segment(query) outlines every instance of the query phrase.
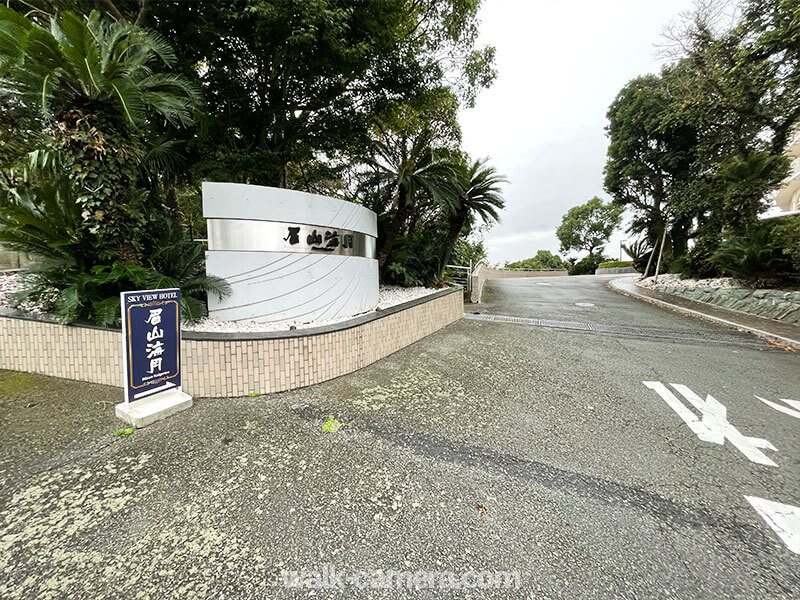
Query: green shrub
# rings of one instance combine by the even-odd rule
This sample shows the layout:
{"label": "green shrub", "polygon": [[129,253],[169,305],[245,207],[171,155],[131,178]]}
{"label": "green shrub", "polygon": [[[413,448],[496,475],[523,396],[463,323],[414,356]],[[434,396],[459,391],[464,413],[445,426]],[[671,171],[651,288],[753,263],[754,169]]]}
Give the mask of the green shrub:
{"label": "green shrub", "polygon": [[385,269],[382,274],[383,283],[408,287],[424,285],[432,286],[437,284],[442,271],[441,252],[441,237],[432,231],[422,231],[396,238]]}
{"label": "green shrub", "polygon": [[538,250],[534,257],[519,261],[506,263],[504,268],[509,269],[540,270],[559,270],[566,269],[568,265],[561,257],[546,250]]}
{"label": "green shrub", "polygon": [[630,267],[634,265],[634,261],[606,261],[608,262],[603,262],[599,264],[597,268],[617,268]]}
{"label": "green shrub", "polygon": [[718,277],[722,274],[710,257],[696,250],[692,249],[682,256],[674,260],[666,272],[679,274],[682,278],[701,279]]}
{"label": "green shrub", "polygon": [[21,274],[24,290],[14,295],[11,302],[16,305],[30,301],[59,316],[64,323],[80,320],[105,325],[116,325],[120,318],[119,295],[121,291],[141,289],[178,288],[182,289],[182,311],[185,322],[195,321],[207,314],[205,303],[206,293],[213,293],[221,298],[230,293],[230,287],[224,280],[204,273],[204,250],[201,244],[185,239],[181,230],[166,219],[148,221],[152,233],[144,240],[146,261],[142,264],[125,262],[111,249],[97,251],[94,234],[85,225],[87,218],[76,200],[73,185],[63,177],[55,181],[42,180],[35,185],[13,190],[0,199],[0,243],[11,249],[35,255],[38,260]]}
{"label": "green shrub", "polygon": [[601,263],[608,262],[608,258],[601,255],[594,255],[590,254],[569,267],[568,275],[578,275],[593,274]]}
{"label": "green shrub", "polygon": [[723,241],[711,257],[711,262],[723,273],[750,287],[759,288],[779,287],[784,284],[792,284],[798,281],[798,272],[791,259],[791,246],[788,253],[784,253],[784,239],[787,235],[790,241],[793,236],[775,223],[767,223],[756,224],[744,234],[732,236]]}
{"label": "green shrub", "polygon": [[776,245],[781,250],[782,254],[788,257],[795,272],[800,273],[800,215],[795,216],[784,217],[774,220],[773,238]]}

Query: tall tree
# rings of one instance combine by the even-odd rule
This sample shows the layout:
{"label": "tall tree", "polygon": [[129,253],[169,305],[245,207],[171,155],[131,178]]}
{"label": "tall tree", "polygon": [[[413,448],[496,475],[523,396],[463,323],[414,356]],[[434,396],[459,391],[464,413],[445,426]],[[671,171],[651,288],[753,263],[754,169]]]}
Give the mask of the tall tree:
{"label": "tall tree", "polygon": [[424,128],[418,132],[410,133],[404,130],[398,134],[384,132],[383,139],[377,141],[374,146],[376,154],[371,165],[380,178],[385,182],[393,198],[391,214],[383,231],[378,248],[379,268],[384,269],[397,237],[404,232],[413,213],[421,209],[419,203],[423,195],[427,195],[435,205],[454,211],[458,205],[460,192],[459,165],[456,157],[446,149],[435,149],[432,144],[434,138],[429,128]]}
{"label": "tall tree", "polygon": [[561,257],[547,250],[539,249],[533,257],[519,261],[506,263],[504,268],[515,269],[542,270],[558,270],[565,269],[567,264]]}
{"label": "tall tree", "polygon": [[561,252],[587,250],[590,256],[594,256],[595,250],[602,252],[602,248],[614,231],[620,224],[624,207],[610,203],[604,204],[600,197],[594,197],[584,204],[573,207],[563,216],[561,225],[557,228],[556,235],[561,241]]}
{"label": "tall tree", "polygon": [[342,155],[359,154],[367,144],[374,117],[384,117],[393,107],[431,89],[445,85],[454,90],[463,102],[471,102],[477,89],[489,84],[494,76],[492,49],[477,46],[477,0],[377,0],[369,3],[352,0],[240,0],[194,3],[167,0],[151,4],[146,22],[180,46],[183,71],[197,78],[206,94],[208,117],[199,127],[195,170],[200,177],[281,186],[306,187],[319,162]]}
{"label": "tall tree", "polygon": [[696,241],[689,258],[689,272],[713,274],[712,255],[724,236],[730,233],[742,235],[757,226],[759,214],[767,207],[767,192],[785,176],[788,162],[782,155],[788,137],[800,118],[800,57],[797,42],[800,37],[800,11],[795,0],[747,0],[742,3],[742,16],[733,26],[721,27],[714,20],[714,11],[698,10],[676,37],[681,53],[656,76],[635,79],[622,90],[608,112],[610,142],[606,172],[606,188],[616,201],[634,207],[633,229],[646,232],[650,247],[659,239],[667,212],[673,224],[669,235],[673,257],[686,252],[688,235]]}
{"label": "tall tree", "polygon": [[[635,233],[644,232],[651,248],[659,241],[668,222],[666,212],[669,208],[671,187],[688,177],[694,155],[693,150],[697,142],[696,133],[692,127],[671,118],[673,99],[667,84],[662,77],[648,75],[631,80],[618,94],[607,113],[609,122],[607,132],[610,139],[605,175],[605,188],[617,204],[631,207],[635,215],[630,229]],[[674,255],[679,255],[686,251],[690,216],[683,216],[674,219],[671,234]]]}
{"label": "tall tree", "polygon": [[774,154],[781,152],[793,130],[800,121],[800,5],[794,0],[749,0],[745,5],[741,29],[743,33],[741,40],[742,51],[737,59],[740,63],[758,61],[764,65],[773,84],[762,90],[761,101],[772,106],[769,126],[773,132],[770,151]]}
{"label": "tall tree", "polygon": [[149,161],[160,157],[162,164],[168,147],[154,142],[164,121],[174,127],[185,127],[192,123],[194,107],[200,97],[193,85],[179,74],[168,72],[176,57],[170,47],[160,36],[132,26],[108,21],[95,11],[84,19],[66,11],[51,19],[50,28],[46,29],[8,8],[0,5],[0,84],[16,107],[24,107],[35,112],[40,126],[39,167],[45,159],[69,175],[80,188],[80,201],[89,227],[101,248],[118,250],[123,260],[138,262],[141,248],[139,244],[149,207],[146,195],[138,193],[142,169],[147,169]]}
{"label": "tall tree", "polygon": [[788,3],[769,0],[750,0],[744,4],[744,17],[730,29],[718,29],[702,12],[696,15],[692,26],[687,30],[684,56],[664,70],[663,77],[674,99],[668,122],[687,124],[693,128],[697,139],[693,149],[694,157],[689,176],[675,188],[672,202],[677,214],[688,215],[695,222],[695,245],[691,255],[691,271],[714,275],[712,256],[726,234],[743,235],[758,225],[758,215],[768,207],[767,194],[787,173],[788,162],[782,154],[789,134],[798,121],[800,96],[797,85],[798,71],[797,51],[792,46],[789,21],[799,14]]}

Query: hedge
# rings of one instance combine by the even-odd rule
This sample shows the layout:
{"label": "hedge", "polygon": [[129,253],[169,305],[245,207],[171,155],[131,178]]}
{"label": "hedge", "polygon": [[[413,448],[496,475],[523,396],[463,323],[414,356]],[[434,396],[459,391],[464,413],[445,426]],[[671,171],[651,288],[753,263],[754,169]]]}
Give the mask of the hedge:
{"label": "hedge", "polygon": [[608,262],[603,262],[598,265],[598,268],[615,268],[628,267],[633,266],[633,261],[606,261]]}

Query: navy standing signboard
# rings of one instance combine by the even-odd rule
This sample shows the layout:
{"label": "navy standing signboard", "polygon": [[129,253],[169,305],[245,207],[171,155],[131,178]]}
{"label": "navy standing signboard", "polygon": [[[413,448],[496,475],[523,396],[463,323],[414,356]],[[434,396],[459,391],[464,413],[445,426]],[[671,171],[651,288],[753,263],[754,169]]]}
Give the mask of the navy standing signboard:
{"label": "navy standing signboard", "polygon": [[180,326],[180,289],[163,289],[125,292],[121,293],[125,402],[130,403],[181,387]]}

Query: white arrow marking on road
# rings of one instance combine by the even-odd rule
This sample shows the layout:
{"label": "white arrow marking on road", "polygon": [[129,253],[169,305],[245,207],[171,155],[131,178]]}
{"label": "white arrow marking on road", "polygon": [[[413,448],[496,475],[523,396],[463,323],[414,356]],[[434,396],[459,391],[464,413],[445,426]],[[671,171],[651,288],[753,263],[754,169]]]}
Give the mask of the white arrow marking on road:
{"label": "white arrow marking on road", "polygon": [[744,496],[748,501],[773,530],[778,534],[789,550],[800,555],[800,508],[786,504],[751,496]]}
{"label": "white arrow marking on road", "polygon": [[800,401],[784,399],[779,399],[783,402],[794,408],[789,408],[780,404],[770,401],[756,395],[755,397],[767,405],[783,413],[796,418],[800,418]]}
{"label": "white arrow marking on road", "polygon": [[727,421],[727,408],[709,394],[704,401],[687,386],[680,384],[669,384],[677,391],[696,409],[702,414],[702,421],[674,395],[663,383],[657,381],[653,382],[643,381],[644,386],[657,392],[661,397],[697,436],[700,440],[722,445],[726,439],[752,462],[768,466],[779,466],[760,450],[763,449],[778,451],[767,439],[745,436],[735,427]]}
{"label": "white arrow marking on road", "polygon": [[647,387],[657,392],[662,398],[673,410],[701,440],[720,444],[724,444],[724,437],[720,434],[713,432],[709,429],[706,423],[701,423],[697,416],[693,413],[662,383],[657,381],[653,382],[644,381],[643,384]]}
{"label": "white arrow marking on road", "polygon": [[773,466],[778,466],[758,449],[778,450],[770,442],[762,438],[744,436],[732,425],[727,420],[727,408],[708,394],[704,403],[693,391],[683,384],[669,384],[674,388],[690,402],[703,416],[702,422],[713,432],[718,432],[723,436],[723,440],[715,443],[723,444],[725,437],[738,449],[753,462]]}

